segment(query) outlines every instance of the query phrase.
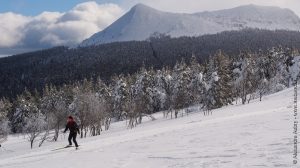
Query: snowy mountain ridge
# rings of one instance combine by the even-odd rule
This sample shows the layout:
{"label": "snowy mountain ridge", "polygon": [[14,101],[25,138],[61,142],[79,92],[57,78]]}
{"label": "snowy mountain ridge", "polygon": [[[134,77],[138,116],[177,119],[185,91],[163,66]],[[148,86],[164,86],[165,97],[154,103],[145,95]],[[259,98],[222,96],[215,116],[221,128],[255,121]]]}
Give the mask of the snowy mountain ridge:
{"label": "snowy mountain ridge", "polygon": [[198,36],[206,34],[213,34],[224,31],[237,30],[248,28],[255,28],[271,30],[275,30],[280,29],[296,31],[300,31],[300,18],[292,11],[288,9],[284,9],[277,7],[271,7],[252,5],[239,6],[235,8],[208,12],[202,12],[191,14],[177,13],[163,12],[142,4],[139,4],[135,6],[128,12],[112,24],[102,31],[95,34],[82,42],[79,46],[87,46],[120,41],[145,40],[155,33],[170,35],[171,37],[190,36]]}

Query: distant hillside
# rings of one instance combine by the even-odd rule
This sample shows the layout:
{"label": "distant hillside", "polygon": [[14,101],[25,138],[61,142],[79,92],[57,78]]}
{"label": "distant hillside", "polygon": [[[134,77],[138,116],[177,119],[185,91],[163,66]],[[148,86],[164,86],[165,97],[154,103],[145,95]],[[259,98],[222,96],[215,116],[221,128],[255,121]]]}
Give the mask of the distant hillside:
{"label": "distant hillside", "polygon": [[127,13],[105,29],[95,34],[91,37],[83,41],[79,46],[88,46],[114,42],[138,40],[145,40],[155,33],[170,35],[172,37],[191,36],[197,36],[209,34],[213,34],[225,31],[240,30],[247,28],[254,28],[270,30],[285,30],[300,31],[300,19],[292,10],[276,7],[249,5],[240,6],[235,8],[215,11],[203,12],[192,14],[173,13],[160,11],[142,4],[139,4],[135,6]]}
{"label": "distant hillside", "polygon": [[272,31],[247,29],[249,30],[226,32],[213,35],[208,35],[197,37],[189,37],[171,38],[167,36],[159,36],[153,37],[146,41],[119,42],[90,47],[85,47],[74,49],[69,49],[65,47],[58,47],[50,49],[3,58],[0,58],[0,97],[4,96],[12,98],[24,91],[25,87],[31,90],[38,89],[39,91],[47,84],[61,85],[66,83],[70,83],[88,78],[96,78],[100,76],[104,79],[108,80],[113,74],[128,73],[135,73],[143,64],[148,67],[160,68],[163,66],[173,66],[175,63],[183,58],[189,60],[193,53],[201,63],[210,55],[215,53],[219,48],[231,56],[237,55],[243,50],[258,51],[260,48],[264,50],[279,45],[300,49],[300,32],[284,31]]}

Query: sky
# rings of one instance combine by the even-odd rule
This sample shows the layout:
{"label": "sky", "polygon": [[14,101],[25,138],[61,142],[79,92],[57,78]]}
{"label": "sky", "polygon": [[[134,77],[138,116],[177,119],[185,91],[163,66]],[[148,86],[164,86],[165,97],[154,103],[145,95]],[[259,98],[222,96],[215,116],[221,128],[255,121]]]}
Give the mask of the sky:
{"label": "sky", "polygon": [[133,6],[138,3],[143,3],[152,7],[163,11],[187,13],[225,9],[248,4],[252,4],[268,6],[278,6],[284,8],[288,8],[292,10],[300,17],[300,0],[97,0],[93,1],[83,0],[0,0],[0,56],[9,55],[33,50],[61,45],[73,46],[81,42],[81,41],[102,30],[119,18]]}

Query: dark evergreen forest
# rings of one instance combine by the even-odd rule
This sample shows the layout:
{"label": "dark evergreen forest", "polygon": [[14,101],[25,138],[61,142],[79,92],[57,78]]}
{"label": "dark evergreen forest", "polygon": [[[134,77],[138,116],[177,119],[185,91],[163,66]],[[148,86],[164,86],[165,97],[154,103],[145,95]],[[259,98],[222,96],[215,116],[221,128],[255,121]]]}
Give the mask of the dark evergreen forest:
{"label": "dark evergreen forest", "polygon": [[189,61],[193,55],[200,64],[206,62],[208,57],[215,54],[220,49],[229,57],[234,57],[245,51],[254,52],[264,52],[273,47],[280,46],[287,48],[300,49],[300,32],[285,31],[283,30],[272,31],[252,29],[247,30],[225,32],[213,35],[206,35],[198,37],[187,37],[173,38],[163,35],[157,35],[152,37],[145,41],[141,41],[119,42],[88,47],[78,48],[57,47],[34,52],[17,55],[0,59],[0,98],[5,97],[11,99],[24,92],[26,88],[33,93],[36,89],[40,94],[46,85],[61,86],[65,84],[69,84],[86,79],[90,79],[95,80],[99,77],[105,81],[109,81],[114,75],[125,74],[132,74],[136,72],[143,66],[147,68],[152,67],[156,70],[166,66],[173,67],[178,62],[182,60]]}

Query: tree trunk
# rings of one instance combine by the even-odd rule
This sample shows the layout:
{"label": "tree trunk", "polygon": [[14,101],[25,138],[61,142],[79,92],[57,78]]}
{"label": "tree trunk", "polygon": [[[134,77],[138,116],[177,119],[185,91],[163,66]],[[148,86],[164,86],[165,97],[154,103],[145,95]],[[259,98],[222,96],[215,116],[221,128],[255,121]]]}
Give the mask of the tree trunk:
{"label": "tree trunk", "polygon": [[249,97],[248,101],[247,101],[249,105],[251,98],[252,100],[252,94],[250,94]]}
{"label": "tree trunk", "polygon": [[141,124],[142,122],[142,113],[140,112],[139,114],[138,123]]}
{"label": "tree trunk", "polygon": [[88,130],[86,127],[84,130],[85,131],[84,138],[86,138]]}
{"label": "tree trunk", "polygon": [[109,116],[107,119],[106,117],[105,124],[105,130],[108,130],[110,126],[111,118]]}
{"label": "tree trunk", "polygon": [[58,121],[57,126],[55,130],[55,134],[53,139],[55,140],[53,141],[57,141],[59,135],[59,131],[60,127],[59,128],[60,124]]}
{"label": "tree trunk", "polygon": [[81,134],[80,137],[83,138],[83,124],[80,129]]}
{"label": "tree trunk", "polygon": [[260,91],[260,101],[262,101],[262,97],[263,95]]}
{"label": "tree trunk", "polygon": [[31,150],[33,147],[34,139],[35,138],[31,139],[30,144],[31,146]]}
{"label": "tree trunk", "polygon": [[49,130],[46,130],[46,131],[41,140],[39,144],[39,147],[41,147],[44,142],[47,138],[49,134]]}

